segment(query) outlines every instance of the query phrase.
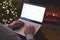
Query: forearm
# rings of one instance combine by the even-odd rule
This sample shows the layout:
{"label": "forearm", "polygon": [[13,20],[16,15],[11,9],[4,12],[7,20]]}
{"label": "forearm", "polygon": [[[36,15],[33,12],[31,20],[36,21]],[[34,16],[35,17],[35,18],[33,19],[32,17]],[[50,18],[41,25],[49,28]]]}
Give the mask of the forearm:
{"label": "forearm", "polygon": [[21,40],[18,35],[13,32],[14,31],[9,28],[8,29],[8,25],[5,25],[0,23],[0,38],[1,36],[0,40]]}
{"label": "forearm", "polygon": [[[31,34],[27,34],[26,36],[26,40],[35,40],[33,35]],[[11,30],[13,29],[9,28],[11,26],[9,24],[5,24],[4,26],[10,29]]]}

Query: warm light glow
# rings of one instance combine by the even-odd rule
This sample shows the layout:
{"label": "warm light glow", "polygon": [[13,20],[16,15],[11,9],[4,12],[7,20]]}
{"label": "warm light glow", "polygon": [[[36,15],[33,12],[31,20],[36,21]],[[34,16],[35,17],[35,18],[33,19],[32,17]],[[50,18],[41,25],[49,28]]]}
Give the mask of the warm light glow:
{"label": "warm light glow", "polygon": [[3,4],[1,3],[0,3],[1,6]]}
{"label": "warm light glow", "polygon": [[4,9],[5,9],[5,7],[1,7]]}
{"label": "warm light glow", "polygon": [[10,18],[8,19],[11,21],[14,19]]}
{"label": "warm light glow", "polygon": [[5,21],[3,18],[3,23]]}
{"label": "warm light glow", "polygon": [[2,16],[4,15],[3,13]]}
{"label": "warm light glow", "polygon": [[10,23],[10,21],[7,22]]}
{"label": "warm light glow", "polygon": [[7,10],[7,14],[9,14],[9,10]]}
{"label": "warm light glow", "polygon": [[17,14],[16,17],[18,17]]}
{"label": "warm light glow", "polygon": [[13,15],[15,15],[14,13]]}
{"label": "warm light glow", "polygon": [[5,24],[7,24],[6,21]]}
{"label": "warm light glow", "polygon": [[55,16],[55,14],[52,15]]}
{"label": "warm light glow", "polygon": [[[14,5],[12,4],[12,0],[6,0],[0,3],[1,7],[0,9],[1,9],[2,13],[0,14],[0,16],[2,16],[0,17],[1,18],[0,20],[1,23],[3,23],[3,24],[11,23],[13,20],[16,19],[16,17],[18,17],[18,12],[17,12],[17,8],[13,7]],[[1,0],[2,1],[2,0]],[[11,17],[10,16],[11,16]],[[1,17],[2,17],[2,18]]]}
{"label": "warm light glow", "polygon": [[14,11],[10,11],[13,13],[14,13]]}
{"label": "warm light glow", "polygon": [[57,14],[53,13],[53,16],[57,16]]}

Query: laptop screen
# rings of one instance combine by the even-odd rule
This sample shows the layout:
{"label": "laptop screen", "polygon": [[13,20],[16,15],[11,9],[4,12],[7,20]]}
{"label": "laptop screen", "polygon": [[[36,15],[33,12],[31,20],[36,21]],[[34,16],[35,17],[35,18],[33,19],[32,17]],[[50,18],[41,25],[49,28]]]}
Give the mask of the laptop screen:
{"label": "laptop screen", "polygon": [[23,6],[21,16],[21,18],[24,18],[35,21],[42,23],[45,11],[46,8],[44,7],[34,5],[26,3],[24,3]]}

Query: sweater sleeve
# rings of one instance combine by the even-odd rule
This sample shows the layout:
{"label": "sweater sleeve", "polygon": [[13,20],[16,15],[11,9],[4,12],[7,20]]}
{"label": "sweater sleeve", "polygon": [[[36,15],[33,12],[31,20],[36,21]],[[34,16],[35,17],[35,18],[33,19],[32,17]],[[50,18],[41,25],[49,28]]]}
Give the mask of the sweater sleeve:
{"label": "sweater sleeve", "polygon": [[26,37],[27,40],[35,40],[33,35],[31,34],[27,34]]}
{"label": "sweater sleeve", "polygon": [[21,40],[21,39],[17,34],[13,32],[14,31],[9,28],[5,26],[3,26],[5,25],[0,23],[0,40]]}

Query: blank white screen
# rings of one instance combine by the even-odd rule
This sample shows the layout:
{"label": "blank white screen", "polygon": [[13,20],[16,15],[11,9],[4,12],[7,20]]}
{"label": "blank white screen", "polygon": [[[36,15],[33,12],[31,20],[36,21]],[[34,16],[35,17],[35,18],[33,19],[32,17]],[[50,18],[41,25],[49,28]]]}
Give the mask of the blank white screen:
{"label": "blank white screen", "polygon": [[44,15],[45,11],[46,8],[44,7],[42,7],[34,5],[24,3],[21,16],[22,17],[32,20],[40,22],[44,21],[43,20]]}

